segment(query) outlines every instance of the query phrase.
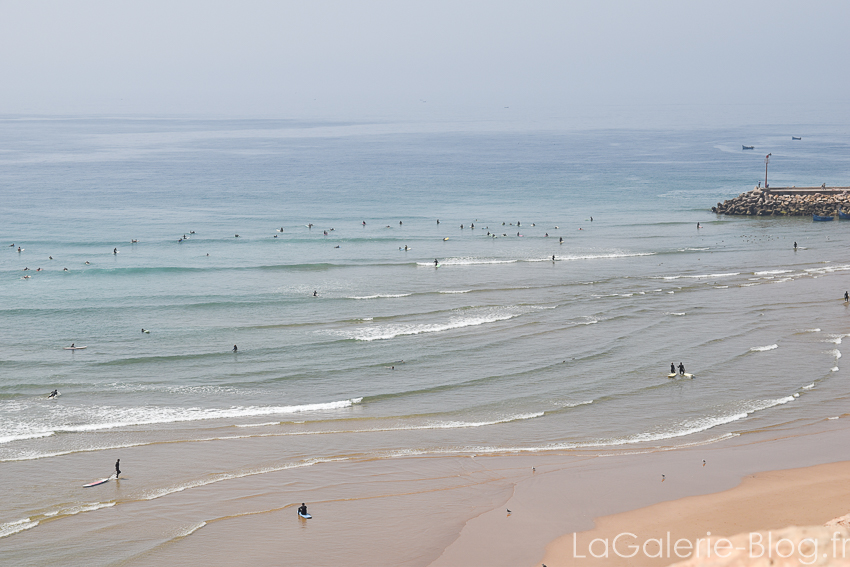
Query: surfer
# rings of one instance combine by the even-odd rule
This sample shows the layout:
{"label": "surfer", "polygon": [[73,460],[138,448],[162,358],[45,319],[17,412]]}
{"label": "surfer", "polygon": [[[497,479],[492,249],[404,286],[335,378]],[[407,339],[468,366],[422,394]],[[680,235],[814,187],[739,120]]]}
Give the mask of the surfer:
{"label": "surfer", "polygon": [[700,229],[701,227],[699,221],[697,224],[697,229]]}
{"label": "surfer", "polygon": [[118,459],[115,464],[115,468],[116,472],[115,475],[116,481],[121,473],[120,466],[120,459]]}
{"label": "surfer", "polygon": [[303,503],[302,504],[298,509],[298,514],[302,516],[306,516],[308,514],[306,505],[307,504]]}
{"label": "surfer", "polygon": [[682,375],[686,374],[685,373],[685,368],[682,362],[680,362],[679,366],[678,364],[679,373]]}
{"label": "surfer", "polygon": [[73,342],[71,345],[72,350],[74,347],[75,349],[75,345]]}
{"label": "surfer", "polygon": [[555,255],[552,255],[552,260],[554,263],[555,259]]}
{"label": "surfer", "polygon": [[48,396],[48,399],[50,399],[58,396],[59,395],[58,390],[54,389]]}
{"label": "surfer", "polygon": [[313,295],[313,297],[317,297],[317,290],[314,290]]}
{"label": "surfer", "polygon": [[844,301],[846,302],[850,301],[850,294],[848,294],[848,291],[845,291],[844,297]]}
{"label": "surfer", "polygon": [[561,237],[559,237],[559,244],[562,244],[563,242],[563,238]]}
{"label": "surfer", "polygon": [[671,366],[670,371],[671,374],[676,374],[676,371],[674,363],[671,362]]}
{"label": "surfer", "polygon": [[232,351],[232,352],[236,353],[238,350],[237,345],[234,344]]}
{"label": "surfer", "polygon": [[363,221],[362,222],[362,226],[366,226],[366,224],[365,220]]}
{"label": "surfer", "polygon": [[437,267],[439,263],[437,258],[436,260],[435,258],[434,263],[435,267]]}
{"label": "surfer", "polygon": [[118,253],[117,248],[116,246],[113,251],[113,254],[117,254]]}
{"label": "surfer", "polygon": [[795,252],[797,249],[797,242],[795,241],[793,245]]}

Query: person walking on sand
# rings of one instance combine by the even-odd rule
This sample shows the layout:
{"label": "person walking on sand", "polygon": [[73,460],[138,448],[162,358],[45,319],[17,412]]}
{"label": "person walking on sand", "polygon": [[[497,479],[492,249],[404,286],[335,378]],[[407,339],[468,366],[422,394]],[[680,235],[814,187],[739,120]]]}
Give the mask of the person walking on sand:
{"label": "person walking on sand", "polygon": [[115,470],[116,470],[115,475],[116,481],[121,473],[120,466],[120,459],[118,459],[115,464]]}

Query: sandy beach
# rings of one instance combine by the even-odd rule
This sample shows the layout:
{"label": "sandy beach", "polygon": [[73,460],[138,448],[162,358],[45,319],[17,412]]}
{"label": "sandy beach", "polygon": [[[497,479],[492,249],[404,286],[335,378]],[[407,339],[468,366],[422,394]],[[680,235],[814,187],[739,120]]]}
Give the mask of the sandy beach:
{"label": "sandy beach", "polygon": [[[665,565],[684,559],[676,556],[648,557],[643,552],[631,559],[617,557],[611,548],[608,559],[591,557],[586,546],[595,538],[613,538],[622,531],[636,534],[639,543],[662,536],[695,540],[707,534],[724,535],[796,525],[818,525],[850,512],[850,463],[840,461],[850,458],[850,451],[844,446],[847,433],[837,420],[829,420],[797,434],[767,432],[710,445],[641,454],[591,458],[538,466],[534,477],[518,483],[505,505],[467,522],[460,535],[432,565],[438,566],[481,565]],[[601,555],[602,547],[593,550]]]}
{"label": "sandy beach", "polygon": [[[785,526],[820,524],[850,511],[850,453],[843,419],[820,422],[795,433],[773,431],[750,434],[711,444],[668,450],[606,456],[562,454],[444,457],[414,457],[319,464],[302,469],[290,469],[207,485],[152,502],[126,503],[95,516],[81,514],[65,522],[49,522],[16,538],[19,553],[50,537],[60,545],[81,545],[75,538],[84,534],[89,545],[108,545],[111,540],[140,550],[121,565],[277,565],[395,565],[444,567],[478,565],[668,565],[679,557],[646,557],[643,551],[634,558],[592,558],[586,550],[594,538],[612,539],[622,532],[634,533],[639,542],[654,538],[695,539]],[[303,497],[314,517],[307,521],[296,518],[296,508]],[[168,534],[168,542],[153,548],[144,540],[155,532]],[[91,522],[110,514],[109,527],[98,529]],[[139,476],[127,475],[124,484],[143,481]],[[594,553],[603,550],[597,541]]]}

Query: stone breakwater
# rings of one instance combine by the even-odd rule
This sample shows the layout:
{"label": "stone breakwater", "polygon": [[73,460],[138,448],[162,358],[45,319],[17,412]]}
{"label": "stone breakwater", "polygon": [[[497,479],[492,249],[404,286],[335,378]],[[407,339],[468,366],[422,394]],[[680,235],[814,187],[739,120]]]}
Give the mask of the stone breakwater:
{"label": "stone breakwater", "polygon": [[829,216],[833,215],[840,209],[850,213],[850,193],[845,191],[839,192],[808,192],[796,194],[790,194],[784,191],[780,193],[774,190],[766,190],[757,188],[711,207],[713,213],[732,215],[773,216],[808,216],[812,215]]}

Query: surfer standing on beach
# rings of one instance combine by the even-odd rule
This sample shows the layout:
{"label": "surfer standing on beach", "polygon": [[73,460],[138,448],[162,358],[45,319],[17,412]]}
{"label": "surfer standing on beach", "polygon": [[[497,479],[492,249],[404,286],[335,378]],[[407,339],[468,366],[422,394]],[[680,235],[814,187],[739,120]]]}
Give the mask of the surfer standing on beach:
{"label": "surfer standing on beach", "polygon": [[118,459],[115,464],[115,468],[116,472],[115,475],[116,481],[121,473],[120,466],[120,459]]}

